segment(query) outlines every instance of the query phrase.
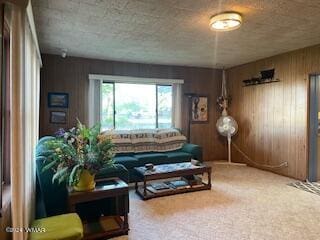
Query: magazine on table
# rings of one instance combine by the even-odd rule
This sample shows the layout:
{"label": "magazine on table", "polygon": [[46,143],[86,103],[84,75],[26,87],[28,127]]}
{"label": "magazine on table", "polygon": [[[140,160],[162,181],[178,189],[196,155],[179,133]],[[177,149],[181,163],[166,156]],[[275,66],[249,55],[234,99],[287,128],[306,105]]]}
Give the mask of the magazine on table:
{"label": "magazine on table", "polygon": [[181,180],[176,180],[165,182],[174,189],[178,189],[189,188],[190,186],[188,182],[186,180],[180,179]]}
{"label": "magazine on table", "polygon": [[167,191],[171,189],[166,183],[162,182],[154,182],[156,183],[151,183],[145,188],[149,191],[153,193],[156,193],[163,192]]}

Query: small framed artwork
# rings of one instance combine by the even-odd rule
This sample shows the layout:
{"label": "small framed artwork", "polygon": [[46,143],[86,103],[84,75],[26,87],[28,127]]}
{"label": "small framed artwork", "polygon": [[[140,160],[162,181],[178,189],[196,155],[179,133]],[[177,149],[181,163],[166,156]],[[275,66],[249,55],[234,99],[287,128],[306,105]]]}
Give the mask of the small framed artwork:
{"label": "small framed artwork", "polygon": [[68,108],[69,104],[69,94],[67,93],[61,93],[53,92],[49,92],[48,95],[48,107],[50,108],[54,107],[59,108]]}
{"label": "small framed artwork", "polygon": [[66,124],[67,120],[67,117],[66,112],[62,111],[50,111],[50,123],[57,124]]}
{"label": "small framed artwork", "polygon": [[192,123],[207,123],[208,121],[208,97],[206,96],[193,96],[192,99],[191,119]]}

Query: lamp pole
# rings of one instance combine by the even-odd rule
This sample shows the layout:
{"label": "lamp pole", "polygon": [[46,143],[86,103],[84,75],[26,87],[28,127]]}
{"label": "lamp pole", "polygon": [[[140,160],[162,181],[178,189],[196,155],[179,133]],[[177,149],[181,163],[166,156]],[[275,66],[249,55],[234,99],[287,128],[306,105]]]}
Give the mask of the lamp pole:
{"label": "lamp pole", "polygon": [[192,98],[197,95],[194,93],[185,93],[185,96],[187,96],[188,102],[188,118],[187,135],[187,139],[188,143],[190,143],[191,137],[191,125],[192,109]]}

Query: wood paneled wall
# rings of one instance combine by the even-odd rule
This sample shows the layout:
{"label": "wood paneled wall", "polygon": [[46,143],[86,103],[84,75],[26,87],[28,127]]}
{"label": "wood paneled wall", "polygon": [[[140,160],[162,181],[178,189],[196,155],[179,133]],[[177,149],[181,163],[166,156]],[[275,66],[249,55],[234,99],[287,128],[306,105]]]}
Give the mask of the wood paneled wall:
{"label": "wood paneled wall", "polygon": [[[43,54],[42,58],[43,62],[43,67],[41,70],[41,88],[40,133],[41,136],[53,134],[59,127],[70,128],[76,124],[76,118],[87,124],[88,116],[86,111],[88,102],[88,74],[96,74],[123,75],[139,77],[172,78],[184,79],[183,93],[195,93],[208,96],[210,101],[209,106],[209,124],[193,124],[191,130],[191,142],[203,146],[204,152],[204,159],[209,160],[226,159],[227,152],[226,151],[225,139],[220,138],[215,128],[215,124],[219,114],[216,107],[216,99],[220,92],[221,84],[221,71],[207,68],[155,65],[149,64],[129,63],[88,59],[72,57],[62,58],[56,55]],[[69,93],[69,108],[66,109],[67,113],[68,121],[66,125],[49,124],[49,114],[50,110],[62,110],[60,109],[48,109],[47,96],[47,92],[64,92]],[[183,97],[183,130],[186,134],[187,124],[187,98]]]}
{"label": "wood paneled wall", "polygon": [[[287,53],[228,69],[227,73],[231,96],[233,100],[230,107],[230,112],[238,122],[239,126],[239,134],[233,138],[235,144],[254,161],[259,164],[278,165],[283,162],[288,161],[288,167],[277,169],[265,168],[281,174],[299,179],[306,179],[307,174],[308,152],[308,103],[309,81],[309,74],[317,72],[320,72],[320,45],[310,47]],[[275,83],[243,87],[243,80],[251,78],[261,71],[270,68],[275,68],[275,77],[280,79],[280,82]],[[246,162],[253,166],[264,168],[262,167],[251,163],[233,147],[233,155],[234,159],[242,162]]]}

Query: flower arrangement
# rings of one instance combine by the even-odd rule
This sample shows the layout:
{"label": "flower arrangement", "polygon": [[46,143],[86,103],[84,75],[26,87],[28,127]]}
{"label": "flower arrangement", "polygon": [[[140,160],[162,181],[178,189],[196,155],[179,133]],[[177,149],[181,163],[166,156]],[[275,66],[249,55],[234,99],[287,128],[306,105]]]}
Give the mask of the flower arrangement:
{"label": "flower arrangement", "polygon": [[94,176],[101,168],[109,167],[113,165],[114,147],[110,139],[105,136],[100,134],[100,123],[91,128],[88,128],[79,121],[78,120],[78,125],[68,131],[61,129],[57,132],[55,138],[46,142],[47,154],[48,152],[42,171],[46,171],[53,168],[54,172],[52,182],[58,181],[60,183],[66,181],[68,185],[75,186],[79,183],[81,175],[85,171]]}

